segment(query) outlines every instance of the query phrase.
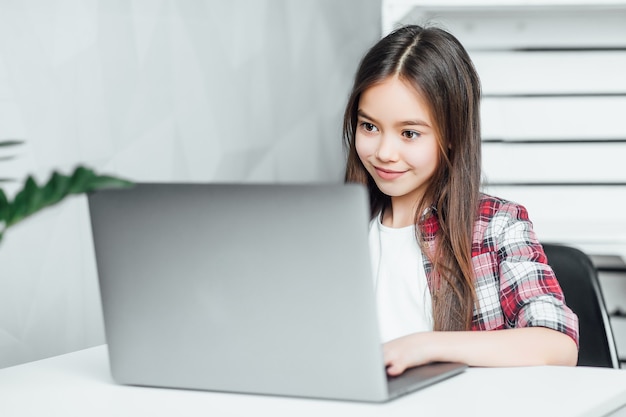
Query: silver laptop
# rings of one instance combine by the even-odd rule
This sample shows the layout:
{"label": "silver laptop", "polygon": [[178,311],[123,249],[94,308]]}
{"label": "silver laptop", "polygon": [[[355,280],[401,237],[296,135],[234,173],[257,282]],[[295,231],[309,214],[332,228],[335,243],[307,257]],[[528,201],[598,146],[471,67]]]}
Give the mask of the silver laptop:
{"label": "silver laptop", "polygon": [[358,185],[162,184],[139,184],[130,189],[98,191],[88,197],[111,369],[114,379],[122,384],[363,401],[382,402],[463,372],[465,364],[441,363],[414,368],[391,380],[386,377],[378,329],[367,236],[369,219],[366,189]]}

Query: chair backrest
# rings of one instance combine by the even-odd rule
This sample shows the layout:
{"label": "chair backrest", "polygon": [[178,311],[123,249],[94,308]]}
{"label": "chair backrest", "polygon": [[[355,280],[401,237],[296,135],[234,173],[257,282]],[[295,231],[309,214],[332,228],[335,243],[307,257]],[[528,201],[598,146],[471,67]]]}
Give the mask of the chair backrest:
{"label": "chair backrest", "polygon": [[619,360],[611,326],[598,278],[597,271],[590,258],[580,250],[564,245],[543,243],[543,247],[548,259],[548,263],[554,271],[564,294],[567,305],[578,315],[580,336],[578,365],[619,368]]}

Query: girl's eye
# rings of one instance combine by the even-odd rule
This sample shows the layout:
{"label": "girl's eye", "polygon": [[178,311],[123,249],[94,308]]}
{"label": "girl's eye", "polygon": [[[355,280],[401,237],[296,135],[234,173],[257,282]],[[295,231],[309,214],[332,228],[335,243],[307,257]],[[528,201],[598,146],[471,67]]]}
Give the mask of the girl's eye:
{"label": "girl's eye", "polygon": [[402,132],[402,134],[405,138],[409,140],[413,140],[418,139],[421,135],[419,132],[410,130],[408,131],[406,131]]}
{"label": "girl's eye", "polygon": [[370,132],[375,132],[378,130],[375,125],[371,124],[373,123],[364,122],[360,124],[362,125],[361,126],[365,131]]}

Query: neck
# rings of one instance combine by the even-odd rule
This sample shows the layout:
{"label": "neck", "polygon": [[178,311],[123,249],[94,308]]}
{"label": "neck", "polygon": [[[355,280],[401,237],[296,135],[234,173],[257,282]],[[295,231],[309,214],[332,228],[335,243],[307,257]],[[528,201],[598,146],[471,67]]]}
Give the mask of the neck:
{"label": "neck", "polygon": [[404,197],[391,197],[391,206],[385,210],[382,220],[383,225],[394,228],[399,228],[414,225],[417,206],[420,201],[419,199],[411,198]]}

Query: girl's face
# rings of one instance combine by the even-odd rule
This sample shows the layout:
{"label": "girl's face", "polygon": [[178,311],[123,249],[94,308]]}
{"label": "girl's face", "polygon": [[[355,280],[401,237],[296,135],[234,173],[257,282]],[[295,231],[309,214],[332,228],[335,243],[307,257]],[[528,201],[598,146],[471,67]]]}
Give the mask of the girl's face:
{"label": "girl's face", "polygon": [[355,138],[356,151],[361,161],[381,191],[392,198],[402,198],[413,204],[420,201],[428,184],[438,165],[438,143],[433,128],[433,121],[430,116],[426,103],[415,90],[396,77],[390,77],[383,82],[372,86],[363,92],[358,105],[357,128]]}

